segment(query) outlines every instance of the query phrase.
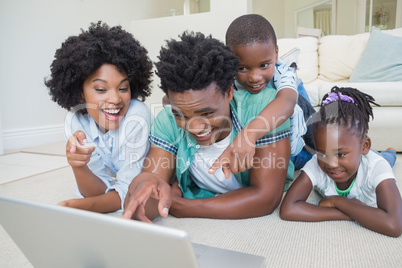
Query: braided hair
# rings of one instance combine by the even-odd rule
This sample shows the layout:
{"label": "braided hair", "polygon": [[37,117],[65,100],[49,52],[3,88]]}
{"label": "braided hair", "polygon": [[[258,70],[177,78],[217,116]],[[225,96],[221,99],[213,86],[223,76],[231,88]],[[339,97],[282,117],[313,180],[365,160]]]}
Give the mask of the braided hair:
{"label": "braided hair", "polygon": [[273,44],[277,47],[277,40],[275,32],[272,26],[269,21],[260,15],[254,14],[249,14],[238,17],[234,20],[230,25],[227,30],[226,35],[226,44],[232,47],[240,45],[247,45],[257,43],[268,43],[272,40]]}
{"label": "braided hair", "polygon": [[374,118],[373,111],[371,105],[380,106],[375,101],[373,97],[354,88],[346,87],[340,87],[334,86],[329,93],[325,94],[322,100],[322,106],[319,112],[314,115],[313,126],[314,131],[320,126],[324,126],[332,124],[335,124],[341,127],[349,129],[352,133],[361,136],[363,140],[366,136],[369,128],[369,120]]}
{"label": "braided hair", "polygon": [[226,46],[221,42],[209,36],[205,37],[202,33],[184,32],[178,41],[173,39],[167,42],[167,47],[162,48],[158,57],[159,61],[155,65],[157,70],[156,73],[160,78],[161,82],[161,89],[167,94],[169,90],[176,92],[183,92],[190,89],[195,90],[201,90],[207,87],[214,81],[223,94],[230,88],[236,75],[237,71],[238,60],[234,53]]}
{"label": "braided hair", "polygon": [[[87,31],[82,30],[81,34],[67,38],[55,54],[54,60],[51,65],[51,73],[50,78],[45,79],[45,84],[48,88],[53,101],[57,102],[62,107],[68,110],[83,102],[82,94],[84,81],[94,72],[104,64],[114,64],[120,72],[124,71],[127,75],[129,80],[132,99],[139,99],[143,101],[151,93],[150,88],[152,63],[147,55],[147,51],[132,35],[121,28],[121,26],[111,27],[100,21],[96,24],[93,22]],[[86,109],[80,109],[79,112],[84,114],[87,113]]]}

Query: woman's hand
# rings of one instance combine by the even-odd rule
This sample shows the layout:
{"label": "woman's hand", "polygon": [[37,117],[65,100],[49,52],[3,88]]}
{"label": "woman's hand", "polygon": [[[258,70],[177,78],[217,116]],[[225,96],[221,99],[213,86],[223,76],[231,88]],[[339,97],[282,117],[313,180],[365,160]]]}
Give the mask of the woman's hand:
{"label": "woman's hand", "polygon": [[66,147],[66,154],[68,162],[72,167],[79,167],[86,166],[90,159],[92,153],[95,149],[95,146],[87,146],[87,142],[85,133],[81,131],[76,131],[68,140]]}

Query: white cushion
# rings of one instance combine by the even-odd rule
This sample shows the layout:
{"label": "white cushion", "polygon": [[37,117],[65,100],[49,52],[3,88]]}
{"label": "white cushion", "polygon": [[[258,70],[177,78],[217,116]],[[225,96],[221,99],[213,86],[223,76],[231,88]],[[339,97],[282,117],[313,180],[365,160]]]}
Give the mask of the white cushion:
{"label": "white cushion", "polygon": [[304,37],[302,38],[282,38],[277,40],[278,47],[279,53],[279,58],[291,50],[295,48],[299,48],[300,52],[297,63],[298,69],[297,73],[299,78],[301,78],[304,83],[309,83],[316,79],[318,75],[318,56],[317,52],[318,48],[318,42],[317,38],[311,37]]}
{"label": "white cushion", "polygon": [[321,99],[319,99],[319,87],[311,83],[309,84],[304,84],[304,87],[308,95],[312,106],[318,106],[320,103]]}
{"label": "white cushion", "polygon": [[326,93],[330,92],[330,90],[333,86],[344,87],[350,87],[355,88],[361,91],[370,95],[374,98],[376,103],[377,103],[383,107],[390,106],[402,107],[402,82],[369,82],[367,83],[362,82],[358,83],[326,83],[321,85],[319,89],[319,97],[322,98]]}
{"label": "white cushion", "polygon": [[374,119],[369,122],[369,128],[368,135],[371,139],[372,147],[370,148],[381,151],[389,147],[395,147],[398,151],[402,151],[401,133],[402,125],[402,107],[373,107]]}
{"label": "white cushion", "polygon": [[328,81],[335,81],[349,79],[365,47],[370,33],[364,33],[350,36],[344,35],[329,35],[321,38],[319,48],[319,78]]}
{"label": "white cushion", "polygon": [[[319,78],[325,81],[335,81],[349,79],[365,48],[370,35],[369,33],[361,33],[363,34],[349,35],[330,35],[321,37],[318,51],[319,61]],[[397,36],[402,36],[402,28],[395,29],[382,31],[386,33]]]}
{"label": "white cushion", "polygon": [[395,28],[397,29],[387,30],[383,30],[382,32],[393,35],[402,37],[402,28]]}

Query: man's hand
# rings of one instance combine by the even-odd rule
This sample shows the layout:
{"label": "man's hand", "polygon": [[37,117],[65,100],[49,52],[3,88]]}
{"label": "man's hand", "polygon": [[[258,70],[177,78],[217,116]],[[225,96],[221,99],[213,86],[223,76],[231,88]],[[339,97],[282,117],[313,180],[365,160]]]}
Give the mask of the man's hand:
{"label": "man's hand", "polygon": [[156,175],[152,173],[148,172],[143,172],[133,179],[129,187],[124,203],[124,211],[122,217],[128,219],[133,219],[145,222],[152,223],[149,219],[145,214],[145,205],[150,197],[159,200],[158,205],[158,209],[159,214],[163,217],[167,217],[172,201],[171,192],[171,188],[168,183],[163,180]]}
{"label": "man's hand", "polygon": [[221,166],[226,178],[230,178],[230,173],[236,174],[239,172],[244,172],[248,169],[252,168],[254,155],[255,155],[255,142],[251,141],[243,130],[241,130],[232,142],[217,159],[212,165],[208,172],[213,175]]}
{"label": "man's hand", "polygon": [[172,185],[171,187],[172,197],[174,198],[179,197],[177,198],[182,198],[183,195],[178,183],[177,179]]}
{"label": "man's hand", "polygon": [[87,164],[90,160],[91,155],[95,148],[94,146],[87,146],[87,142],[85,133],[81,131],[76,131],[68,140],[66,147],[66,154],[68,162],[72,167],[81,167],[87,165]]}

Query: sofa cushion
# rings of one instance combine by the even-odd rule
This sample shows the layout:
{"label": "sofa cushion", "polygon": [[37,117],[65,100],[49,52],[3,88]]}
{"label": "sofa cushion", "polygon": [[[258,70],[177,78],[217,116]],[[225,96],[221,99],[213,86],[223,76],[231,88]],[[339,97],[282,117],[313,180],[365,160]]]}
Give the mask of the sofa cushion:
{"label": "sofa cushion", "polygon": [[319,99],[319,86],[317,86],[311,83],[307,84],[304,84],[304,87],[309,97],[312,107],[319,106],[321,99]]}
{"label": "sofa cushion", "polygon": [[318,75],[318,57],[317,53],[318,47],[318,42],[317,38],[311,37],[305,37],[301,38],[282,38],[277,40],[278,47],[279,53],[279,58],[291,50],[295,48],[299,48],[300,52],[297,63],[298,69],[297,73],[299,78],[301,78],[304,83],[308,83],[316,79]]}
{"label": "sofa cushion", "polygon": [[375,102],[383,107],[402,107],[402,82],[373,82],[365,83],[328,83],[322,84],[319,88],[318,94],[320,99],[327,93],[329,92],[333,86],[344,87],[350,87],[355,88],[372,96],[375,100]]}
{"label": "sofa cushion", "polygon": [[382,32],[374,26],[371,31],[370,37],[358,63],[357,64],[350,79],[350,82],[365,82],[382,81],[386,82],[393,81],[402,81],[402,37],[395,36]]}
{"label": "sofa cushion", "polygon": [[[319,78],[325,81],[331,81],[346,80],[350,78],[365,48],[371,33],[361,33],[363,34],[349,35],[330,35],[321,37],[318,51],[319,57]],[[402,36],[402,28],[396,28],[398,29],[386,30],[382,31],[382,32],[396,36]]]}
{"label": "sofa cushion", "polygon": [[369,124],[369,128],[368,135],[371,139],[372,144],[371,148],[375,150],[381,151],[391,146],[397,149],[398,152],[402,151],[401,138],[402,120],[400,120],[402,116],[402,107],[373,107],[374,118]]}
{"label": "sofa cushion", "polygon": [[370,33],[362,33],[364,34],[348,35],[329,35],[321,38],[319,48],[319,78],[325,81],[335,81],[349,79],[365,47]]}

